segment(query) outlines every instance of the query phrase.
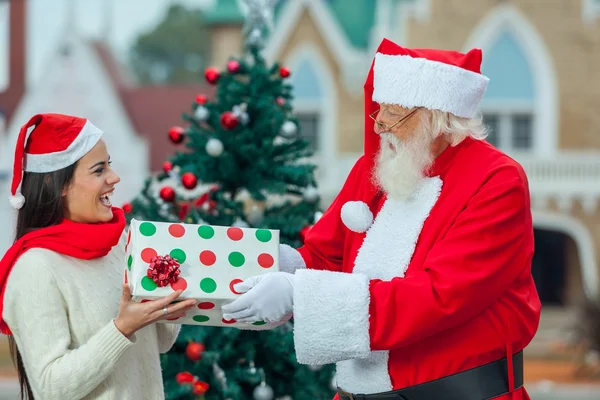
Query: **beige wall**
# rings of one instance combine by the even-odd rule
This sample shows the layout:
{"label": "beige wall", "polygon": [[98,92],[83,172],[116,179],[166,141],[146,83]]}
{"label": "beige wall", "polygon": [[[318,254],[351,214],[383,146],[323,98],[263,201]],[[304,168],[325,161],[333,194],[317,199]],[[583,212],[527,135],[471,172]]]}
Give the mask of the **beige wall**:
{"label": "beige wall", "polygon": [[[590,148],[600,149],[600,20],[591,25],[584,25],[582,20],[581,1],[569,0],[542,1],[538,0],[514,0],[509,2],[515,5],[536,29],[545,42],[556,68],[558,83],[560,111],[560,146],[565,149]],[[495,0],[431,0],[432,16],[427,23],[414,22],[409,23],[409,47],[428,47],[460,50],[475,27],[487,13],[502,2]]]}
{"label": "beige wall", "polygon": [[242,46],[241,25],[234,24],[236,25],[224,25],[214,26],[211,30],[211,56],[210,65],[217,66],[219,69],[223,67],[231,56],[238,56],[242,54]]}
{"label": "beige wall", "polygon": [[582,290],[583,286],[581,270],[581,262],[579,258],[577,244],[571,237],[566,244],[566,262],[567,266],[566,277],[566,305],[580,305],[585,298],[585,292]]}

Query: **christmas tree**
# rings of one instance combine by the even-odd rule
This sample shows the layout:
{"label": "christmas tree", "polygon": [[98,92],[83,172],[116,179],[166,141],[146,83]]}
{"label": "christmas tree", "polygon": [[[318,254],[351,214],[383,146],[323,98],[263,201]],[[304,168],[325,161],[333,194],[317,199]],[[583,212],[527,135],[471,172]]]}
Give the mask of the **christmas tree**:
{"label": "christmas tree", "polygon": [[[163,172],[147,180],[140,195],[124,207],[129,219],[179,222],[228,226],[279,229],[281,242],[296,247],[301,245],[305,233],[319,217],[319,195],[314,176],[315,166],[306,160],[311,156],[310,144],[299,137],[299,127],[292,110],[292,87],[288,81],[291,72],[284,66],[267,64],[261,53],[265,35],[270,27],[273,0],[247,0],[247,16],[243,32],[245,39],[243,56],[229,59],[224,70],[209,67],[205,72],[205,79],[217,89],[211,100],[199,93],[188,113],[183,113],[184,126],[175,126],[168,133],[170,140],[181,148],[163,166]],[[269,331],[247,331],[231,328],[184,326],[172,350],[163,356],[163,374],[167,399],[258,399],[331,399],[334,393],[332,386],[333,366],[309,367],[298,364],[294,352],[292,321],[284,325]]]}

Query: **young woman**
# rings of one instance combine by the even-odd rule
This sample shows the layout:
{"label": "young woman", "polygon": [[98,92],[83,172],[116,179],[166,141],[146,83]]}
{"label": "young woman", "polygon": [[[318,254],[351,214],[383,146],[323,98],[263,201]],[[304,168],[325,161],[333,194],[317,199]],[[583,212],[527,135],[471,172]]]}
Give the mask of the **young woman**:
{"label": "young woman", "polygon": [[196,305],[194,300],[181,301],[171,305],[180,291],[166,298],[140,304],[132,301],[128,286],[123,284],[125,220],[123,211],[110,205],[110,197],[120,179],[110,167],[110,159],[100,130],[85,119],[57,114],[35,115],[21,130],[16,147],[11,203],[18,211],[15,243],[0,261],[0,328],[9,338],[20,381],[22,398],[53,400],[90,398],[97,399],[160,399],[164,397],[159,354],[170,349],[179,331],[178,325],[153,324],[160,320],[180,316]]}

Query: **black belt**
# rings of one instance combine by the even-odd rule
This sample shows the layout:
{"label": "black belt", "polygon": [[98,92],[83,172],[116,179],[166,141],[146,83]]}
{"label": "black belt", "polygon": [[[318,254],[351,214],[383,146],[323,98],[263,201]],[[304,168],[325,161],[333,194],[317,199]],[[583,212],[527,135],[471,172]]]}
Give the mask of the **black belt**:
{"label": "black belt", "polygon": [[[439,400],[482,400],[491,399],[509,392],[508,371],[507,358],[503,359],[455,374],[425,383],[388,392],[372,394],[353,394],[345,392],[338,388],[338,393],[340,400],[428,400],[432,399]],[[514,389],[520,388],[523,384],[523,355],[522,351],[513,356]]]}

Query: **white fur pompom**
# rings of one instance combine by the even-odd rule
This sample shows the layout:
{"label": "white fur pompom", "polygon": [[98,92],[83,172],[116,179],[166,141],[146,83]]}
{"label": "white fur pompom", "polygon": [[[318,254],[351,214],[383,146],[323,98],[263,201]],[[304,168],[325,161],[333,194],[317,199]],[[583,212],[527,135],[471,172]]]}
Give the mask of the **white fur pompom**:
{"label": "white fur pompom", "polygon": [[358,233],[366,232],[373,222],[373,215],[367,204],[361,201],[351,201],[346,203],[342,206],[341,213],[341,218],[346,227],[352,231]]}
{"label": "white fur pompom", "polygon": [[11,206],[17,210],[22,208],[25,203],[25,198],[20,192],[9,198]]}

